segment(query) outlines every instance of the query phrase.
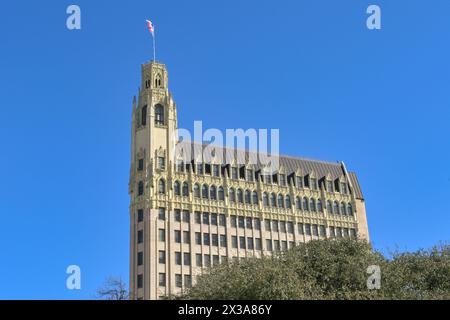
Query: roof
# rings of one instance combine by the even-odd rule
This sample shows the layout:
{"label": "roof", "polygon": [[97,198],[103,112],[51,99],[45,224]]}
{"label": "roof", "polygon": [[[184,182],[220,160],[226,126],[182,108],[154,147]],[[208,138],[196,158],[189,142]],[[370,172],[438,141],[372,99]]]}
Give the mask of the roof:
{"label": "roof", "polygon": [[[252,152],[245,150],[234,148],[228,148],[210,144],[204,144],[188,141],[184,141],[176,144],[186,152],[190,151],[190,155],[184,154],[191,161],[202,161],[206,163],[211,163],[215,161],[225,165],[229,164],[246,165],[251,162],[256,170],[264,169],[264,163],[261,163],[261,153]],[[318,160],[307,159],[299,157],[280,155],[273,158],[279,160],[279,168],[283,168],[287,175],[294,173],[300,170],[304,175],[313,173],[318,180],[328,176],[333,180],[339,179],[340,177],[345,176],[345,168],[340,162],[330,162]],[[348,172],[348,176],[350,183],[354,190],[356,198],[363,199],[362,192],[356,174],[352,172]],[[206,147],[210,147],[209,151],[204,152]]]}

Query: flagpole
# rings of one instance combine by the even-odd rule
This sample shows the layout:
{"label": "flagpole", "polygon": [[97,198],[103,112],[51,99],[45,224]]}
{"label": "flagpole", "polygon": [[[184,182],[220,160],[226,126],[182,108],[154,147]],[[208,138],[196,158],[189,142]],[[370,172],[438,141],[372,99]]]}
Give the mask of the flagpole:
{"label": "flagpole", "polygon": [[154,59],[153,59],[156,64],[156,56],[155,41],[155,30],[153,27],[153,53]]}

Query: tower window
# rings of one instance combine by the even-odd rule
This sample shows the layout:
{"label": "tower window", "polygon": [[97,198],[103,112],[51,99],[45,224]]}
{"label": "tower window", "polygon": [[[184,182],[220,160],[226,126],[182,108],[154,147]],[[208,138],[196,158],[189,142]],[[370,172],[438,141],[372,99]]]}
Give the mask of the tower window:
{"label": "tower window", "polygon": [[155,124],[158,125],[164,125],[165,121],[164,116],[164,108],[161,104],[157,104],[155,107]]}
{"label": "tower window", "polygon": [[146,125],[147,115],[147,105],[143,106],[141,113],[141,125],[144,126]]}
{"label": "tower window", "polygon": [[165,183],[164,179],[160,179],[158,185],[158,193],[161,194],[165,194]]}
{"label": "tower window", "polygon": [[165,157],[163,156],[159,156],[158,159],[158,168],[161,170],[165,170]]}
{"label": "tower window", "polygon": [[143,159],[139,159],[138,162],[138,171],[143,171],[144,167],[144,161]]}
{"label": "tower window", "polygon": [[144,191],[144,185],[143,181],[139,181],[138,186],[138,194],[139,196],[143,195]]}

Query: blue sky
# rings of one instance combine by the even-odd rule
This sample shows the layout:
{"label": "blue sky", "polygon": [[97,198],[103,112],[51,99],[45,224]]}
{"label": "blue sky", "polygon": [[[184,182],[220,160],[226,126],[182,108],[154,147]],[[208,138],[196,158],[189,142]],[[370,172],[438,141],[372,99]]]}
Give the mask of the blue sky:
{"label": "blue sky", "polygon": [[[193,120],[202,120],[206,128],[280,128],[280,153],[332,161],[344,160],[350,170],[357,172],[366,200],[370,234],[376,248],[410,250],[430,246],[441,240],[449,240],[450,222],[450,110],[450,44],[448,40],[450,2],[445,0],[421,1],[326,1],[322,0],[284,1],[164,1],[120,2],[102,1],[73,1],[81,7],[82,30],[69,31],[66,27],[68,1],[11,1],[3,3],[0,15],[0,200],[0,298],[47,299],[89,299],[108,275],[121,276],[128,281],[129,226],[127,186],[129,170],[131,101],[139,86],[140,64],[150,59],[152,54],[151,38],[145,26],[145,18],[154,20],[157,36],[157,56],[169,69],[169,84],[178,106],[180,127],[193,128]],[[377,3],[382,9],[382,30],[372,32],[366,28],[366,7]],[[66,267],[71,264],[80,265],[82,274],[82,290],[66,290]]]}

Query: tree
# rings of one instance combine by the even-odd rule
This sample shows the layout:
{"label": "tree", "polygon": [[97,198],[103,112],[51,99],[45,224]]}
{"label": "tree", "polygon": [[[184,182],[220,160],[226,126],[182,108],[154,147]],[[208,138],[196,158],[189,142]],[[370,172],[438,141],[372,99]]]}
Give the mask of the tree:
{"label": "tree", "polygon": [[[443,246],[411,253],[395,254],[390,260],[372,248],[365,240],[342,239],[328,240],[316,240],[300,244],[285,252],[278,252],[273,255],[260,258],[247,258],[237,262],[224,263],[209,270],[197,278],[197,284],[179,298],[190,299],[257,299],[279,300],[290,299],[445,299],[450,297],[450,246]],[[367,271],[369,266],[378,266],[381,271],[381,288],[377,290],[369,290],[367,284],[369,275]]]}
{"label": "tree", "polygon": [[101,299],[108,300],[128,300],[128,295],[127,286],[125,282],[120,278],[116,278],[109,276],[105,281],[102,287],[97,290],[97,297]]}

